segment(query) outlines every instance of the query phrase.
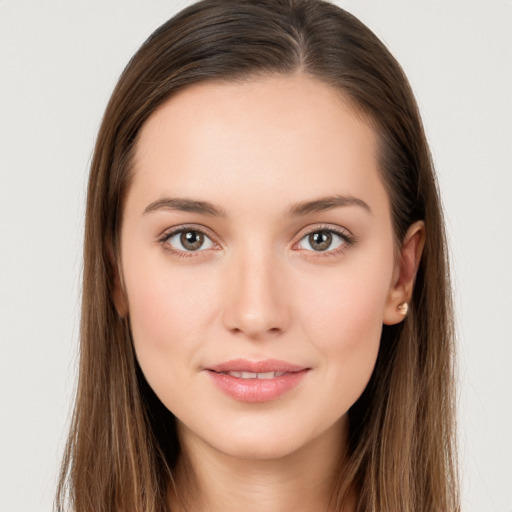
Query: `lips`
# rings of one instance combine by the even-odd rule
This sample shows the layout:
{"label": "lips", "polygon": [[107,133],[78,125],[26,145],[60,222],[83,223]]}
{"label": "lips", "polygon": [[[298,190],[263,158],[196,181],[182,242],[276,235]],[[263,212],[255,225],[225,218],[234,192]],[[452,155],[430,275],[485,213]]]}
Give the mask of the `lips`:
{"label": "lips", "polygon": [[289,363],[284,361],[272,359],[257,362],[240,359],[234,359],[205,369],[213,382],[220,390],[233,399],[246,402],[263,402],[275,400],[298,386],[306,376],[310,368]]}
{"label": "lips", "polygon": [[222,374],[230,375],[234,377],[245,379],[264,379],[262,380],[271,379],[277,377],[283,376],[286,372],[281,371],[261,372],[256,373],[252,372],[240,371],[230,371],[228,372],[219,372]]}

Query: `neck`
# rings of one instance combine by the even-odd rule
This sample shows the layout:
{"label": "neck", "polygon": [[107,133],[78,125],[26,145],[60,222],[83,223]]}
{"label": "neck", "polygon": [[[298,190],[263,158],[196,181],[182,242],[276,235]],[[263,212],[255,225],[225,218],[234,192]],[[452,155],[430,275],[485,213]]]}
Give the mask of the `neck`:
{"label": "neck", "polygon": [[[335,512],[330,502],[335,477],[340,468],[339,462],[346,447],[346,420],[341,420],[320,436],[293,453],[274,459],[247,459],[235,457],[221,452],[199,439],[182,424],[179,429],[182,453],[175,472],[175,478],[177,493],[171,489],[169,493],[169,502],[171,511],[201,512],[259,512],[263,509],[267,512]],[[348,504],[343,512],[354,511],[353,504]]]}

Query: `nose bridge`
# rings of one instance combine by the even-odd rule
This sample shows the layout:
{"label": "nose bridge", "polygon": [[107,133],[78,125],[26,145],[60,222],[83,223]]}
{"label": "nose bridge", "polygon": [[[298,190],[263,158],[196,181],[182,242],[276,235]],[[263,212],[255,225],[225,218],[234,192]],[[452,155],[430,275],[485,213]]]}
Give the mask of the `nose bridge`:
{"label": "nose bridge", "polygon": [[285,300],[285,294],[284,277],[280,263],[274,252],[269,246],[263,247],[259,244],[249,242],[232,254],[228,265],[227,280],[227,299],[224,306],[224,321],[226,328],[233,332],[244,332],[247,336],[256,337],[284,331],[288,328],[289,316],[288,306]]}

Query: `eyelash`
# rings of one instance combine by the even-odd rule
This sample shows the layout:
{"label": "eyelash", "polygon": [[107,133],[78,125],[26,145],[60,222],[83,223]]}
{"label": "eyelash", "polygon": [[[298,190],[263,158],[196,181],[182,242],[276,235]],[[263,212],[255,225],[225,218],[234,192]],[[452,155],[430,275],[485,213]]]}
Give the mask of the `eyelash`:
{"label": "eyelash", "polygon": [[337,235],[343,241],[339,248],[327,251],[313,251],[307,250],[307,252],[311,252],[313,257],[325,258],[334,257],[344,254],[345,250],[349,247],[355,245],[356,239],[349,231],[344,228],[336,227],[328,225],[320,225],[311,230],[308,231],[301,236],[299,240],[294,246],[307,237],[315,233],[328,233]]}
{"label": "eyelash", "polygon": [[[335,227],[328,225],[320,225],[302,235],[299,240],[294,246],[307,237],[313,234],[322,232],[334,234],[338,236],[342,239],[342,245],[336,249],[328,251],[313,251],[307,250],[307,252],[315,253],[313,257],[325,258],[337,256],[344,253],[345,250],[356,243],[355,237],[347,230],[343,228]],[[169,251],[174,255],[181,258],[185,258],[196,257],[198,253],[204,252],[204,250],[190,251],[186,251],[175,249],[167,243],[170,238],[177,234],[188,232],[192,232],[199,233],[210,239],[213,244],[217,246],[220,245],[213,241],[212,237],[206,230],[193,226],[181,226],[167,231],[159,238],[159,242]]]}

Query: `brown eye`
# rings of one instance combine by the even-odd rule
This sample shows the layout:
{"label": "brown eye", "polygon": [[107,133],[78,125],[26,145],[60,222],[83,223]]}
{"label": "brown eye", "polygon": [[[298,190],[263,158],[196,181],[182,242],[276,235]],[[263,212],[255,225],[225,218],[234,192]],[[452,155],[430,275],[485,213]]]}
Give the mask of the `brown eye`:
{"label": "brown eye", "polygon": [[326,231],[320,231],[311,234],[308,236],[308,240],[311,247],[316,251],[323,251],[328,249],[331,244],[332,240],[332,234]]}
{"label": "brown eye", "polygon": [[166,244],[170,245],[173,250],[180,252],[198,252],[201,250],[213,248],[214,244],[210,238],[204,233],[195,229],[182,229],[169,234],[163,241]]}
{"label": "brown eye", "polygon": [[298,247],[309,251],[334,253],[338,249],[342,248],[347,245],[350,245],[351,241],[349,234],[340,233],[333,229],[318,229],[304,236],[298,243]]}
{"label": "brown eye", "polygon": [[180,241],[183,247],[187,250],[193,251],[197,250],[202,246],[204,239],[204,235],[196,231],[183,231],[180,236]]}

